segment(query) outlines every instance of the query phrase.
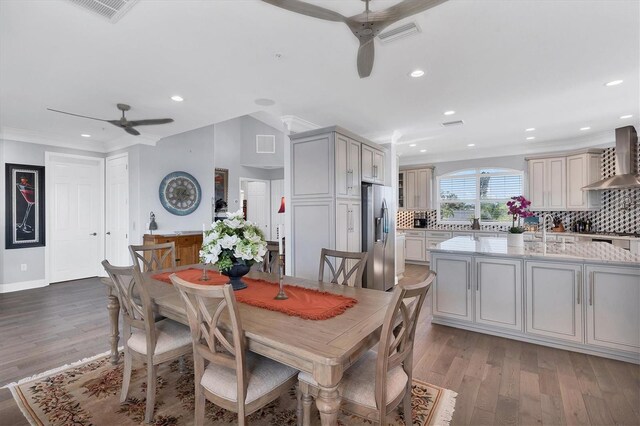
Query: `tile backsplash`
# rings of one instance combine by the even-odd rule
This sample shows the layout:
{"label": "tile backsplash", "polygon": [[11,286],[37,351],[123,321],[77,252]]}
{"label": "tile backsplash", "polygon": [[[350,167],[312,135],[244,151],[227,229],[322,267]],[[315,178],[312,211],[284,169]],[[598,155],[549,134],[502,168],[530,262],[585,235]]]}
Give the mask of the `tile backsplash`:
{"label": "tile backsplash", "polygon": [[[551,212],[535,211],[534,214],[539,217],[547,213],[561,218],[566,229],[570,231],[572,223],[579,219],[591,220],[595,231],[610,232],[640,232],[640,189],[611,190],[602,191],[602,208],[597,211],[559,211]],[[602,155],[602,177],[606,178],[615,174],[615,148],[607,148]],[[464,230],[470,229],[472,225],[458,225],[436,224],[436,210],[430,210],[425,212],[430,228],[439,229]],[[413,227],[414,211],[397,211],[397,227]],[[481,230],[506,231],[509,225],[481,225]],[[638,166],[640,170],[640,156]]]}

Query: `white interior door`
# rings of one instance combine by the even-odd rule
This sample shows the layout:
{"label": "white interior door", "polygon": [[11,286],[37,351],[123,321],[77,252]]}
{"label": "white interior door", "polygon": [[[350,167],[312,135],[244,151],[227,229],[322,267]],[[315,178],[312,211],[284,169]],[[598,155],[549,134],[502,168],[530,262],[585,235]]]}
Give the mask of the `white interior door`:
{"label": "white interior door", "polygon": [[100,264],[104,254],[104,159],[47,153],[47,202],[49,231],[48,260],[49,283],[99,276],[102,268]]}
{"label": "white interior door", "polygon": [[[281,200],[284,195],[284,179],[271,180],[271,205],[270,209],[271,219],[271,229],[270,240],[277,240],[278,237],[277,232],[277,228],[279,225],[284,234],[284,229],[285,213],[278,213],[280,208]],[[269,238],[268,234],[266,238]]]}
{"label": "white interior door", "polygon": [[106,200],[105,211],[106,215],[105,238],[105,257],[111,264],[119,266],[127,266],[131,264],[131,259],[128,250],[129,240],[128,236],[129,230],[129,187],[128,164],[128,156],[126,154],[107,158],[106,163]]}
{"label": "white interior door", "polygon": [[262,230],[266,236],[270,236],[270,223],[271,219],[270,214],[270,193],[268,183],[263,181],[247,181],[245,196],[247,201],[247,219],[252,222],[256,223]]}

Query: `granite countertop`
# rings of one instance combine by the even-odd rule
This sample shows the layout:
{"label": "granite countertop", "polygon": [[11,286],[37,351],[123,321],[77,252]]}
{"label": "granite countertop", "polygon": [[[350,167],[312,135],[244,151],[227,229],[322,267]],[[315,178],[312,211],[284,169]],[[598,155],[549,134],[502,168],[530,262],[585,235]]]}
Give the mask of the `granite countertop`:
{"label": "granite countertop", "polygon": [[[640,237],[630,236],[612,235],[568,232],[558,232],[548,231],[547,235],[574,237],[582,237],[606,239],[629,240],[640,240]],[[397,229],[401,231],[411,230],[409,231],[428,231],[451,232],[463,232],[486,233],[504,233],[506,236],[506,231],[494,230],[483,230],[461,229],[449,229],[429,228],[398,227]],[[542,238],[542,231],[532,232],[529,231],[524,233],[528,235],[534,234],[537,237]]]}
{"label": "granite countertop", "polygon": [[513,258],[555,260],[562,259],[607,264],[612,263],[640,267],[640,255],[631,253],[631,252],[607,243],[599,242],[557,243],[525,242],[524,247],[508,247],[506,238],[487,238],[483,237],[475,238],[464,236],[459,236],[438,244],[436,248],[429,250],[433,252],[476,254]]}

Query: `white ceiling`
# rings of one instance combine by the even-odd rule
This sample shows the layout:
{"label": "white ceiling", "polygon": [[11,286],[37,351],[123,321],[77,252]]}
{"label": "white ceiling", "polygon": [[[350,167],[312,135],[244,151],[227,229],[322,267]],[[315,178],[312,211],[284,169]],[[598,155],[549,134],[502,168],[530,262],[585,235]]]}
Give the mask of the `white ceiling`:
{"label": "white ceiling", "polygon": [[[337,124],[376,141],[389,142],[395,132],[403,164],[537,151],[613,141],[613,128],[640,122],[640,1],[576,1],[452,0],[414,17],[423,32],[388,44],[376,43],[376,60],[371,78],[359,80],[355,64],[357,41],[345,25],[301,16],[255,0],[163,1],[140,1],[115,25],[65,0],[1,0],[0,5],[0,124],[3,136],[76,145],[102,151],[134,141],[153,143],[160,138],[264,109],[274,116],[293,115],[323,126]],[[109,124],[48,112],[47,107],[109,119],[118,118],[117,102],[130,103],[129,119],[173,117],[174,124],[139,128],[144,137],[133,138]],[[360,0],[312,2],[348,15],[359,13],[364,6]],[[465,120],[464,127],[442,129],[439,123],[455,119]],[[372,0],[371,7],[376,11],[398,1]],[[274,99],[276,105],[264,108],[253,103],[256,98]],[[418,80],[407,76],[414,68],[423,68],[427,74]],[[604,83],[618,78],[625,81],[619,86],[605,88]],[[186,98],[181,104],[169,100],[174,93]],[[445,110],[457,110],[454,116],[442,116]],[[623,114],[634,114],[631,120],[618,119]],[[80,137],[81,132],[93,135],[90,139]],[[582,126],[590,126],[592,130],[580,132]],[[533,126],[536,132],[523,132]]]}

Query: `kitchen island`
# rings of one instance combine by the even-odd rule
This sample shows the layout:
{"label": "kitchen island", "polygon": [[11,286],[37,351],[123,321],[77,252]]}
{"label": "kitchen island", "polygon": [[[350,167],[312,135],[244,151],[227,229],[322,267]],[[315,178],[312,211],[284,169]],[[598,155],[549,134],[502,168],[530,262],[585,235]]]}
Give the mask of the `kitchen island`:
{"label": "kitchen island", "polygon": [[442,242],[430,250],[430,266],[437,274],[433,287],[433,323],[466,329],[523,341],[612,358],[640,364],[640,256],[609,244],[599,242],[581,243],[554,243],[526,242],[524,248],[508,247],[506,238],[492,238],[460,236]]}

